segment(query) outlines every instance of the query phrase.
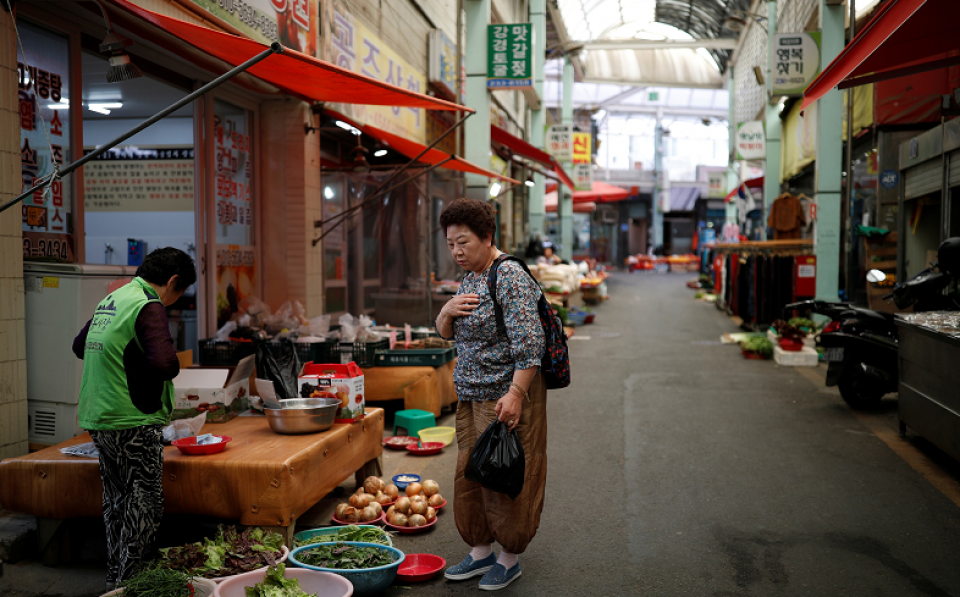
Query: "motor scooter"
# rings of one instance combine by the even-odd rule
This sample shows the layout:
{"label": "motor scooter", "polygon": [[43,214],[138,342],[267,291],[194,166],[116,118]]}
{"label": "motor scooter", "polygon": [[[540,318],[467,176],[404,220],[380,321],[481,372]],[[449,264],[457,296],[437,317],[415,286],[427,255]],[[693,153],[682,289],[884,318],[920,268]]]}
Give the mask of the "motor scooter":
{"label": "motor scooter", "polygon": [[[818,344],[824,348],[824,359],[828,364],[826,387],[838,387],[844,401],[853,409],[866,409],[876,406],[885,394],[898,391],[899,378],[898,361],[898,333],[894,314],[857,307],[849,303],[809,300],[787,305],[786,310],[808,311],[828,316],[831,320],[819,333]],[[954,265],[956,248],[960,243],[960,239],[949,239],[941,245],[942,255],[948,258],[951,265],[940,267],[941,253],[938,253],[938,261],[903,284],[897,284],[884,300],[892,299],[899,310],[913,306],[915,311],[946,310],[959,310],[960,305],[954,297],[944,292],[956,278],[959,269]],[[885,281],[886,275],[878,270],[871,270],[866,277],[868,281],[875,283]],[[949,251],[943,249],[949,245]]]}

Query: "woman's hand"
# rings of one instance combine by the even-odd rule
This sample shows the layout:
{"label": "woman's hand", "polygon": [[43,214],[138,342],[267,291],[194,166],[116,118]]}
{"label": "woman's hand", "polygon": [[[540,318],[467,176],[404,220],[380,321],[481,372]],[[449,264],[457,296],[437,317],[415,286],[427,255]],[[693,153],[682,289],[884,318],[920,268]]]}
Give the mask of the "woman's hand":
{"label": "woman's hand", "polygon": [[523,396],[511,388],[511,390],[497,401],[495,410],[498,415],[498,420],[507,424],[509,431],[513,431],[519,425],[522,407]]}
{"label": "woman's hand", "polygon": [[454,297],[447,302],[441,310],[440,315],[446,317],[451,324],[454,318],[470,315],[479,305],[480,297],[476,294],[462,294]]}

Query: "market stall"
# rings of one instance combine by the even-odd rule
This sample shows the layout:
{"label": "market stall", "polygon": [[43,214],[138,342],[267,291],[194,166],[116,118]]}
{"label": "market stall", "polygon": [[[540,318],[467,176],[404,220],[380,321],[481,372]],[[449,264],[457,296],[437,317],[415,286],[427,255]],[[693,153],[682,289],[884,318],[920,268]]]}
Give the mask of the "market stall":
{"label": "market stall", "polygon": [[[323,432],[303,435],[281,435],[274,433],[264,417],[242,416],[225,423],[204,425],[202,432],[228,436],[232,439],[221,453],[198,456],[181,454],[174,446],[165,446],[163,478],[165,513],[194,514],[274,528],[282,533],[290,546],[297,517],[352,475],[356,475],[359,483],[368,475],[379,474],[385,413],[380,408],[369,408],[364,419],[352,424],[338,424]],[[64,454],[60,449],[92,441],[89,435],[85,433],[70,440],[34,453],[0,462],[0,501],[7,510],[29,514],[56,524],[70,518],[102,516],[102,489],[98,460]]]}

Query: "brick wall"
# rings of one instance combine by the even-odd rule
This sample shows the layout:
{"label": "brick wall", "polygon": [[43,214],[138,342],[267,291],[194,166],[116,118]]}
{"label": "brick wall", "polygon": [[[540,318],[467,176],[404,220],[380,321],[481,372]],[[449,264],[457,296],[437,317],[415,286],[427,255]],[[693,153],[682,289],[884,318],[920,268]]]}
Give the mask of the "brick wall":
{"label": "brick wall", "polygon": [[[22,271],[21,224],[20,209],[15,207],[0,214],[0,459],[27,454],[28,448],[24,307],[24,291]],[[15,37],[10,14],[0,10],[0,91],[0,131],[18,131],[16,99],[16,62]],[[19,135],[4,135],[0,140],[0,203],[4,203],[14,197],[19,188]]]}

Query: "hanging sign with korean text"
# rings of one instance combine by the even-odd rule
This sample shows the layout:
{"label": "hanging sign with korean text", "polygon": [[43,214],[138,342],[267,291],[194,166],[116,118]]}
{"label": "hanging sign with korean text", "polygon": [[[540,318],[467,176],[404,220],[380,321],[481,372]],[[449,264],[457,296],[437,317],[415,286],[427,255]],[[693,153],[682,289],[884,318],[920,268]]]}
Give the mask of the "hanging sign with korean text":
{"label": "hanging sign with korean text", "polygon": [[434,29],[429,35],[429,81],[434,86],[448,99],[456,99],[457,81],[456,75],[457,59],[457,49],[455,44],[441,29]]}
{"label": "hanging sign with korean text", "polygon": [[553,125],[547,130],[546,141],[546,152],[561,162],[573,162],[573,133],[571,125]]}
{"label": "hanging sign with korean text", "polygon": [[513,89],[532,89],[534,76],[533,59],[533,30],[532,23],[516,23],[512,24],[502,24],[488,25],[487,87],[494,89],[502,88]]}
{"label": "hanging sign with korean text", "polygon": [[777,95],[802,95],[804,91],[819,74],[821,70],[820,48],[821,36],[819,31],[798,33],[779,33],[774,35],[772,79],[772,94]]}
{"label": "hanging sign with korean text", "polygon": [[765,130],[763,121],[748,121],[739,124],[737,132],[737,159],[752,160],[766,158],[765,137]]}
{"label": "hanging sign with korean text", "polygon": [[575,164],[592,164],[592,150],[591,141],[592,137],[590,133],[573,132],[573,151],[572,162]]}
{"label": "hanging sign with korean text", "polygon": [[593,166],[589,163],[575,163],[572,168],[574,184],[575,185],[574,190],[579,191],[587,191],[592,190],[593,180]]}
{"label": "hanging sign with korean text", "polygon": [[317,4],[316,0],[191,0],[194,4],[239,30],[244,35],[252,39],[266,43],[279,42],[284,46],[312,56],[317,56],[319,29]]}

